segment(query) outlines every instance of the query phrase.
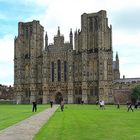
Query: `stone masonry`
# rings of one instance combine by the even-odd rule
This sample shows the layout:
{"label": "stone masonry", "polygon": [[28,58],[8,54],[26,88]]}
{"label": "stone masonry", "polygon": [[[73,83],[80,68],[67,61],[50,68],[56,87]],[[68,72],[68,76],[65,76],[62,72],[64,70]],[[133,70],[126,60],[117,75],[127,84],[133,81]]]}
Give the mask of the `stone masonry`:
{"label": "stone masonry", "polygon": [[64,42],[64,36],[60,32],[60,28],[58,27],[57,35],[54,36],[54,41],[52,44],[48,44],[48,36],[46,32],[44,40],[44,28],[40,25],[39,21],[34,20],[31,22],[24,23],[19,21],[18,28],[18,35],[15,39],[14,60],[14,86],[16,93],[16,97],[17,103],[30,103],[36,100],[40,103],[48,103],[51,99],[56,103],[60,103],[61,100],[63,100],[67,103],[81,103],[82,100],[85,103],[94,103],[98,100],[103,100],[107,103],[114,103],[113,88],[113,80],[120,79],[119,65],[119,61],[118,54],[116,56],[116,61],[113,61],[112,34],[112,27],[108,25],[108,20],[106,11],[102,10],[96,13],[86,13],[82,14],[81,19],[81,29],[76,30],[73,35],[72,29],[70,30],[69,37],[69,42]]}

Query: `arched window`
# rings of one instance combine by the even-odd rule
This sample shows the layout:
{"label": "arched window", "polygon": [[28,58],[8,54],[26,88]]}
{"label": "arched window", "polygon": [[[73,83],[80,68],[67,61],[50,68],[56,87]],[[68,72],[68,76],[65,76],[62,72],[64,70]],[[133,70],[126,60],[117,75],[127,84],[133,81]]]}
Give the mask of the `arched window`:
{"label": "arched window", "polygon": [[67,81],[67,63],[68,62],[64,61],[64,81]]}
{"label": "arched window", "polygon": [[89,18],[89,28],[90,30],[88,31],[92,32],[93,30],[93,19],[91,18]]}
{"label": "arched window", "polygon": [[52,69],[52,82],[54,82],[54,62],[51,63]]}
{"label": "arched window", "polygon": [[57,67],[58,73],[58,81],[61,81],[61,61],[59,59],[57,62],[58,69]]}

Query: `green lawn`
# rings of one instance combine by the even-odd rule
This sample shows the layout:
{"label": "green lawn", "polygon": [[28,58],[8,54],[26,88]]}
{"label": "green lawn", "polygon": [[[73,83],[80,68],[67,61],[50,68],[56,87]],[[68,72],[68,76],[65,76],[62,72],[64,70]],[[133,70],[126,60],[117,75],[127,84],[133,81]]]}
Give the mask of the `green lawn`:
{"label": "green lawn", "polygon": [[34,112],[33,114],[32,109],[32,105],[6,105],[0,104],[0,130],[1,130],[18,122],[25,119],[26,118],[30,117],[30,116],[35,114],[49,107],[47,106],[49,105],[38,105],[37,107],[38,109],[36,113]]}
{"label": "green lawn", "polygon": [[51,119],[40,130],[38,134],[35,136],[34,140],[140,140],[140,110],[137,110],[133,112],[127,112],[127,110],[126,106],[121,106],[121,108],[117,110],[115,106],[106,106],[106,110],[100,110],[97,106],[93,105],[65,105],[65,107],[64,112],[61,112],[59,108]]}

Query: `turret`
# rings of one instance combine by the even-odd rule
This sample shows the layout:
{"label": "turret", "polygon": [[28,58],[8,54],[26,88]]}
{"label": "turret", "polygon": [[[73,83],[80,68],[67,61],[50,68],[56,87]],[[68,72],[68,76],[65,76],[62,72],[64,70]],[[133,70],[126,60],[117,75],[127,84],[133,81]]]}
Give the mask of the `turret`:
{"label": "turret", "polygon": [[114,70],[113,74],[114,72],[114,80],[119,79],[120,79],[120,75],[119,66],[119,59],[117,51],[116,54],[116,60],[114,61],[115,65],[113,66],[115,66],[113,72]]}
{"label": "turret", "polygon": [[14,42],[14,58],[16,58],[16,47],[17,37],[15,35]]}
{"label": "turret", "polygon": [[77,53],[78,51],[78,37],[77,28],[74,34],[74,46]]}
{"label": "turret", "polygon": [[46,31],[45,40],[45,51],[47,49],[48,45],[48,36]]}
{"label": "turret", "polygon": [[118,56],[118,52],[116,52],[116,61],[119,60]]}
{"label": "turret", "polygon": [[69,33],[70,41],[71,46],[73,46],[73,36],[72,29],[70,29],[70,35]]}
{"label": "turret", "polygon": [[60,36],[60,27],[58,26],[57,36]]}
{"label": "turret", "polygon": [[75,35],[76,38],[77,36],[77,28],[74,35]]}
{"label": "turret", "polygon": [[118,52],[116,52],[116,62],[115,69],[119,70],[119,61]]}
{"label": "turret", "polygon": [[54,45],[58,47],[63,47],[64,45],[64,37],[65,36],[61,35],[60,31],[60,27],[58,26],[57,34],[58,35],[54,36]]}

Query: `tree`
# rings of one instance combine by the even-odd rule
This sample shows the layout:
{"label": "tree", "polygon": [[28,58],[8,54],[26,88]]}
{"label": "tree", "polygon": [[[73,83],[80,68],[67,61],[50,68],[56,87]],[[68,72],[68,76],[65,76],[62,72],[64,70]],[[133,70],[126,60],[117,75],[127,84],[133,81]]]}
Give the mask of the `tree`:
{"label": "tree", "polygon": [[132,102],[136,103],[137,100],[140,100],[140,85],[138,85],[132,89],[132,91],[131,98]]}

